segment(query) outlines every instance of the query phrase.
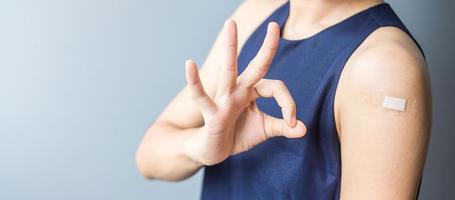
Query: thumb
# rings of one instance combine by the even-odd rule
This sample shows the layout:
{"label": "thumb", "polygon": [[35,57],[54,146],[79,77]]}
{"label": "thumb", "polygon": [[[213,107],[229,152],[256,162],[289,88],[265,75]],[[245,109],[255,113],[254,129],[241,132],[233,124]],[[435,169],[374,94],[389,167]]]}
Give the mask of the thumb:
{"label": "thumb", "polygon": [[305,125],[299,120],[297,120],[297,125],[294,127],[289,126],[286,122],[285,120],[277,118],[274,117],[264,113],[264,126],[267,137],[267,138],[279,136],[284,136],[288,138],[296,138],[303,137],[306,133],[307,130]]}

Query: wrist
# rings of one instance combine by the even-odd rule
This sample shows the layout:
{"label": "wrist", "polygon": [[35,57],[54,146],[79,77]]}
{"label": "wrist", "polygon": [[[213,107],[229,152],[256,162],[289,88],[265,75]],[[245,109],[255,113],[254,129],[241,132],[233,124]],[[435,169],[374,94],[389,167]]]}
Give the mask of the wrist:
{"label": "wrist", "polygon": [[201,146],[200,141],[201,141],[200,136],[202,134],[200,134],[203,129],[203,127],[196,129],[187,139],[184,143],[183,146],[182,150],[182,154],[188,162],[189,161],[193,165],[197,167],[202,167],[206,165],[198,158],[200,158],[199,154]]}

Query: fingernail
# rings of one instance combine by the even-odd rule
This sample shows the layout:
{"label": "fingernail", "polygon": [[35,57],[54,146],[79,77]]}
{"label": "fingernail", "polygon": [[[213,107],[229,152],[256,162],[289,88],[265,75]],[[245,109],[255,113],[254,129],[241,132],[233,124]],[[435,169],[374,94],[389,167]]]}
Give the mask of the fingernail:
{"label": "fingernail", "polygon": [[188,58],[185,62],[185,66],[189,66],[190,65],[192,61],[189,59]]}
{"label": "fingernail", "polygon": [[229,22],[230,24],[232,20],[231,19],[227,19],[225,22],[224,26],[227,27],[229,24]]}
{"label": "fingernail", "polygon": [[225,20],[223,29],[226,30],[228,26],[229,20],[230,19],[226,20]]}

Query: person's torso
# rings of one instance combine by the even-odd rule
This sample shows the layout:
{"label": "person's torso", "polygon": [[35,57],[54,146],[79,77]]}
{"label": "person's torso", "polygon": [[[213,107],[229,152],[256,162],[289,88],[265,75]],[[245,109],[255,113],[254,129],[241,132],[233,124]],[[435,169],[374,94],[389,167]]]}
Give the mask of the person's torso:
{"label": "person's torso", "polygon": [[[221,163],[210,167],[205,167],[205,172],[201,199],[243,199],[247,200],[256,199],[339,199],[341,176],[341,167],[340,148],[334,115],[334,97],[341,71],[349,58],[357,48],[372,32],[381,27],[388,26],[398,27],[409,34],[405,27],[387,3],[382,3],[362,11],[305,39],[292,41],[280,38],[280,44],[267,74],[264,78],[282,80],[287,86],[297,105],[297,118],[305,123],[307,127],[307,133],[304,138],[291,139],[280,137],[272,138],[248,151],[230,157]],[[274,12],[253,32],[244,45],[238,58],[239,75],[256,54],[260,47],[265,36],[268,22],[274,21],[278,23],[282,29],[289,13],[289,1]],[[274,99],[261,98],[256,101],[259,109],[266,113],[275,117],[281,117],[281,110]]]}

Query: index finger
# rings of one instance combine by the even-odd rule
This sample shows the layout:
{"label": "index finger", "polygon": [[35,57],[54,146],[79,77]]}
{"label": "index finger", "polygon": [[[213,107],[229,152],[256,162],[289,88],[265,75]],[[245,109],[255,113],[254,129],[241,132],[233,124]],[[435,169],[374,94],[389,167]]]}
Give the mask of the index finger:
{"label": "index finger", "polygon": [[280,30],[279,25],[275,22],[271,22],[268,24],[267,33],[263,43],[255,58],[252,59],[243,73],[239,77],[239,84],[248,87],[253,86],[257,82],[264,77],[267,72],[272,61],[277,48],[278,48]]}

